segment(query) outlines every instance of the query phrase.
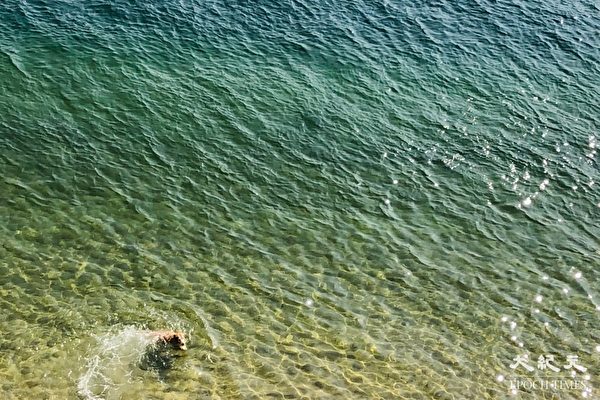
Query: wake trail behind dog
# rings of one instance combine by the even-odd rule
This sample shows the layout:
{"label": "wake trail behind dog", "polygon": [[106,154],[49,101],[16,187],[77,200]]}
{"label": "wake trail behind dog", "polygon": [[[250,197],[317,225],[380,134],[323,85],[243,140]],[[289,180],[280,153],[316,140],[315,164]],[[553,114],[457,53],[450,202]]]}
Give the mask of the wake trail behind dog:
{"label": "wake trail behind dog", "polygon": [[141,379],[143,372],[139,369],[139,364],[147,349],[155,340],[147,330],[142,330],[135,327],[127,327],[116,333],[97,336],[98,345],[92,351],[87,360],[85,371],[79,378],[77,383],[79,396],[87,400],[106,400],[119,399],[123,393],[134,386],[142,384]]}

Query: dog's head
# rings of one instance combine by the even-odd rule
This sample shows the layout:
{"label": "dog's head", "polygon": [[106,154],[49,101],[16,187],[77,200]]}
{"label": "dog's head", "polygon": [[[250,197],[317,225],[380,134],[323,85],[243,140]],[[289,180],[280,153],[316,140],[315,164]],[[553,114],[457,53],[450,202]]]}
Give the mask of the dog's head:
{"label": "dog's head", "polygon": [[172,333],[172,334],[165,338],[165,342],[172,346],[174,348],[180,350],[187,350],[186,341],[186,339],[184,333],[179,331],[177,331]]}

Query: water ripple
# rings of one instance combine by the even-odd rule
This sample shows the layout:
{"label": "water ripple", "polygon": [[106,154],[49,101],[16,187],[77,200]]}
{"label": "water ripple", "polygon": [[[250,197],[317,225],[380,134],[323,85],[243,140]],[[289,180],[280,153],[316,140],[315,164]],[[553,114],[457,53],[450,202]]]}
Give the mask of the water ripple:
{"label": "water ripple", "polygon": [[[598,321],[597,255],[599,198],[595,121],[598,108],[598,5],[581,3],[480,1],[418,5],[389,1],[341,3],[271,2],[129,2],[115,0],[86,3],[10,0],[0,5],[0,90],[0,165],[3,175],[0,181],[0,302],[5,311],[0,319],[0,392],[4,397],[127,398],[186,396],[241,398],[509,398],[509,365],[520,352],[563,356],[576,353],[591,372],[597,369]],[[146,349],[137,332],[168,327],[186,330],[191,348],[167,370],[147,369],[139,361]],[[580,398],[582,393],[560,392],[561,398]],[[541,399],[550,393],[527,393]]]}

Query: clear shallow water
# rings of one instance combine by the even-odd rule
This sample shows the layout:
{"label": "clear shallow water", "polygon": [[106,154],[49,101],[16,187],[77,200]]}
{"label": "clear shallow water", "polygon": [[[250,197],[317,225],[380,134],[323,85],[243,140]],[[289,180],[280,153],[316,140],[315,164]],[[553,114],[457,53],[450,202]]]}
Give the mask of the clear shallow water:
{"label": "clear shallow water", "polygon": [[[397,2],[320,3],[124,2],[7,1],[0,4],[0,168],[0,303],[0,394],[7,399],[120,398],[339,398],[480,399],[511,398],[509,378],[569,377],[569,373],[509,369],[517,354],[555,354],[558,364],[574,353],[590,374],[588,385],[597,387],[600,360],[598,258],[600,198],[598,191],[599,39],[598,4],[543,2],[484,2],[420,4]],[[138,368],[144,342],[136,332],[169,327],[186,330],[191,348],[166,371]],[[523,390],[516,395],[525,398],[583,398],[580,390]]]}

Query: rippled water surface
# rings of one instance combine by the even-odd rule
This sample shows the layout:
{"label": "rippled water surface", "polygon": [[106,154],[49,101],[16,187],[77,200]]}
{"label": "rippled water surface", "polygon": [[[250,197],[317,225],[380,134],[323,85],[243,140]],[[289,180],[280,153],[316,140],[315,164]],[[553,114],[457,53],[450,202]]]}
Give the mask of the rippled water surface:
{"label": "rippled water surface", "polygon": [[[0,395],[7,399],[410,399],[595,398],[600,391],[600,199],[597,149],[600,145],[600,6],[597,1],[356,1],[245,1],[5,0],[0,5]],[[189,350],[171,356],[167,366],[143,365],[147,347],[143,329],[181,329],[188,334]],[[560,379],[580,382],[577,388],[514,388],[517,379]],[[538,356],[552,354],[559,372],[538,369]],[[509,365],[526,353],[533,370]],[[578,368],[563,368],[569,355],[576,355]]]}

